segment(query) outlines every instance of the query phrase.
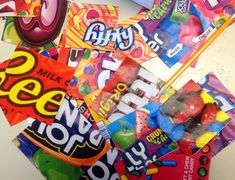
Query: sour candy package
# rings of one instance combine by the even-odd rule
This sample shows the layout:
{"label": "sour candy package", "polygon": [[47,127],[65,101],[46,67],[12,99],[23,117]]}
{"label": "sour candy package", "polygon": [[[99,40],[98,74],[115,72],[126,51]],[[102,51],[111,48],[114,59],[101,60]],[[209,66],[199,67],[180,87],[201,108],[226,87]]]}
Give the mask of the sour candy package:
{"label": "sour candy package", "polygon": [[[212,97],[207,94],[201,87],[191,80],[185,85],[180,89],[169,99],[161,106],[161,112],[155,115],[158,122],[160,128],[169,135],[169,136],[179,147],[185,154],[190,155],[195,153],[204,146],[221,131],[230,120],[229,116],[224,113],[214,101]],[[163,117],[167,115],[169,119],[163,119],[158,117]]]}
{"label": "sour candy package", "polygon": [[75,108],[68,100],[64,99],[63,103],[60,108],[56,116],[53,124],[49,125],[39,121],[35,121],[19,135],[24,136],[27,140],[39,147],[49,154],[59,159],[71,164],[75,166],[91,166],[105,154],[110,148],[109,143],[104,140],[98,131],[94,129],[91,123],[81,114],[79,109]]}
{"label": "sour candy package", "polygon": [[[140,35],[162,60],[170,67],[181,60],[186,55],[196,48],[198,48],[196,45],[204,40],[214,29],[214,27],[198,9],[191,3],[184,1],[184,3],[189,3],[184,5],[186,9],[184,13],[180,13],[176,12],[178,6],[181,1],[173,1],[163,0],[159,0],[149,12],[147,12],[145,17],[141,20],[135,26],[138,30]],[[184,6],[180,3],[180,7]]]}
{"label": "sour candy package", "polygon": [[231,120],[226,127],[216,136],[214,141],[213,156],[220,152],[223,149],[229,145],[235,138],[235,133],[234,129],[235,123],[235,98],[214,74],[211,73],[206,76],[200,81],[199,80],[199,85],[211,96],[215,99],[216,102],[221,108],[225,113],[221,111],[218,117],[219,117],[220,121],[227,120],[230,116]]}
{"label": "sour candy package", "polygon": [[16,6],[15,1],[11,0],[1,0],[0,3],[0,16],[10,16],[14,15],[16,10]]}
{"label": "sour candy package", "polygon": [[7,68],[2,70],[1,95],[0,94],[1,103],[2,107],[22,113],[30,117],[35,118],[41,121],[48,123],[52,123],[62,101],[65,95],[66,89],[70,82],[72,76],[74,72],[74,69],[41,55],[37,53],[32,50],[21,47],[17,47],[8,64]]}

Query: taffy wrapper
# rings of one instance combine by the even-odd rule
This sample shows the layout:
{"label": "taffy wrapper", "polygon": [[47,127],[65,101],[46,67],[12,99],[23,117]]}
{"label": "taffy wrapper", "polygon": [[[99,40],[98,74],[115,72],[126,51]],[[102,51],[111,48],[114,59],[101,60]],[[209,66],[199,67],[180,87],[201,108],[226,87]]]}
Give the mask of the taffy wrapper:
{"label": "taffy wrapper", "polygon": [[228,115],[231,119],[231,120],[218,135],[213,139],[215,139],[214,141],[213,156],[217,155],[217,153],[218,153],[233,142],[235,138],[235,133],[234,128],[235,124],[235,98],[229,91],[222,83],[213,73],[210,73],[206,76],[201,80],[200,80],[198,84],[211,96],[215,99],[216,102],[220,107],[226,114],[221,114],[221,118],[220,116],[221,121],[228,118]]}
{"label": "taffy wrapper", "polygon": [[110,122],[112,122],[122,117],[126,114],[133,112],[137,107],[141,107],[148,103],[152,96],[156,96],[159,91],[158,82],[161,80],[155,76],[155,75],[139,65],[139,64],[130,58],[126,58],[123,62],[119,68],[113,75],[107,84],[102,90],[96,99],[92,104],[91,108]]}
{"label": "taffy wrapper", "polygon": [[[220,132],[231,120],[229,116],[221,110],[219,106],[215,102],[213,98],[204,91],[203,91],[201,87],[191,80],[180,89],[164,103],[161,107],[161,113],[156,114],[158,126],[173,140],[186,155],[191,155],[196,153]],[[164,118],[165,114],[169,118],[167,119]],[[227,118],[221,118],[221,116],[225,117]]]}
{"label": "taffy wrapper", "polygon": [[66,15],[67,9],[67,4],[68,4],[67,0],[56,1],[52,0],[48,0],[48,1],[43,3],[41,7],[37,8],[41,16],[31,17],[7,17],[7,18],[2,36],[2,40],[6,42],[11,43],[15,45],[19,45],[29,47],[33,47],[42,50],[48,49],[57,46],[61,38],[63,32],[64,26],[63,26]]}
{"label": "taffy wrapper", "polygon": [[[18,46],[16,49],[9,62],[7,68],[2,70],[1,93],[0,100],[1,98],[1,105],[4,109],[8,109],[10,113],[13,109],[18,113],[24,114],[23,117],[31,117],[47,123],[52,123],[62,101],[65,95],[66,89],[70,82],[72,76],[74,72],[74,68],[69,67],[46,57],[41,55],[37,53],[33,50],[24,48]],[[16,121],[12,122],[9,118],[9,124],[15,124]],[[17,122],[24,119],[19,118]],[[12,114],[8,115],[12,117]]]}
{"label": "taffy wrapper", "polygon": [[191,0],[194,5],[203,13],[205,17],[217,27],[221,26],[224,23],[225,19],[229,17],[234,18],[235,16],[235,0],[230,0],[212,1],[208,0],[204,1]]}
{"label": "taffy wrapper", "polygon": [[114,44],[115,43],[108,44],[108,45],[104,47],[100,46],[93,46],[93,43],[89,41],[85,42],[83,40],[86,34],[88,27],[92,24],[96,22],[98,22],[105,26],[112,29],[114,27],[118,20],[119,14],[119,8],[115,6],[111,5],[104,5],[86,4],[82,4],[75,2],[71,2],[69,6],[68,17],[67,22],[66,33],[66,37],[65,44],[68,49],[69,47],[76,48],[82,48],[93,49],[93,48],[106,51],[111,50],[112,52]]}
{"label": "taffy wrapper", "polygon": [[23,0],[1,0],[0,3],[0,16],[21,16],[28,17],[39,16],[40,14],[41,0],[31,0],[27,2],[26,2]]}
{"label": "taffy wrapper", "polygon": [[[160,58],[165,63],[170,67],[171,67],[176,63],[180,61],[185,62],[190,56],[195,51],[196,51],[205,40],[215,29],[214,27],[198,9],[191,3],[189,10],[189,16],[187,20],[187,23],[183,22],[172,22],[171,16],[174,12],[174,8],[176,4],[176,1],[161,0],[157,1],[152,9],[146,13],[145,17],[134,26],[137,28],[140,35],[154,51]],[[185,20],[182,14],[181,20]]]}

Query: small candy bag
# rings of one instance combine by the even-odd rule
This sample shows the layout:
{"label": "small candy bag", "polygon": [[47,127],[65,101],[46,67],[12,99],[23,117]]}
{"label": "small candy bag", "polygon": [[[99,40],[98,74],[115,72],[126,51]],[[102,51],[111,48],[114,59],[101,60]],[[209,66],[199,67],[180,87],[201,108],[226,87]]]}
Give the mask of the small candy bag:
{"label": "small candy bag", "polygon": [[[221,131],[230,120],[229,116],[222,121],[220,119],[221,114],[225,114],[208,94],[198,85],[191,80],[174,94],[171,98],[166,101],[161,107],[161,112],[156,115],[157,122],[160,128],[173,140],[186,155],[191,155],[195,153],[205,145]],[[169,119],[164,121],[159,117],[163,116],[167,115]],[[208,101],[209,98],[212,101]]]}

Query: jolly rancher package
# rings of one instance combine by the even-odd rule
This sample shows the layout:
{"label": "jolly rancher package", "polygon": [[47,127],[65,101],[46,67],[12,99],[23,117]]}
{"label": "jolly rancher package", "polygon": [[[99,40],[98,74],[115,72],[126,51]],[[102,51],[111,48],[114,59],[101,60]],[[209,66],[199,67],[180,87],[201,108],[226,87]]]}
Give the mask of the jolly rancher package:
{"label": "jolly rancher package", "polygon": [[[17,47],[12,57],[8,64],[7,68],[2,70],[1,75],[1,87],[0,91],[1,107],[2,107],[11,111],[14,111],[39,120],[48,123],[52,123],[65,95],[66,89],[70,82],[74,69],[41,55],[37,53],[32,50],[21,47]],[[9,119],[10,125],[11,123],[11,119]]]}
{"label": "jolly rancher package", "polygon": [[81,114],[79,109],[76,108],[65,98],[55,118],[54,122],[50,125],[35,120],[33,123],[14,139],[14,142],[18,147],[27,157],[41,172],[45,176],[49,179],[79,179],[84,173],[83,167],[91,167],[103,156],[111,149],[110,145],[107,141],[103,139],[99,132],[93,128],[92,124]]}

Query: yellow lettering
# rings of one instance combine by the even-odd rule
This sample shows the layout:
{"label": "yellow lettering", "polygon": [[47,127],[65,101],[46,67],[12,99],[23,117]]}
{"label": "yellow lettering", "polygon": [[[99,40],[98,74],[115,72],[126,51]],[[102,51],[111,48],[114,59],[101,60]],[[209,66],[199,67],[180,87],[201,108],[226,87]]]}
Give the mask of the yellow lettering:
{"label": "yellow lettering", "polygon": [[[50,116],[55,116],[57,113],[58,109],[54,110],[54,111],[48,108],[47,109],[48,103],[49,103],[56,106],[57,107],[59,107],[60,106],[65,95],[65,92],[58,90],[53,90],[55,91],[51,91],[44,94],[44,95],[40,97],[36,103],[36,108],[39,113],[43,115]],[[57,100],[55,100],[55,97],[59,95],[61,95],[61,98]]]}
{"label": "yellow lettering", "polygon": [[12,60],[10,61],[24,60],[24,63],[19,66],[10,66],[7,68],[6,69],[5,73],[8,74],[16,75],[23,74],[24,74],[30,71],[34,66],[36,62],[35,63],[35,58],[31,53],[24,51],[22,51],[18,50],[20,51],[15,51],[15,52],[12,57]]}
{"label": "yellow lettering", "polygon": [[[13,103],[21,105],[25,105],[35,103],[37,100],[35,97],[38,96],[41,90],[41,86],[40,82],[37,81],[33,79],[27,79],[19,82],[12,87],[9,94],[9,98]],[[20,99],[20,96],[18,96],[22,94],[22,93],[26,95],[33,95],[35,99]],[[30,84],[33,87],[31,88],[27,88]]]}

